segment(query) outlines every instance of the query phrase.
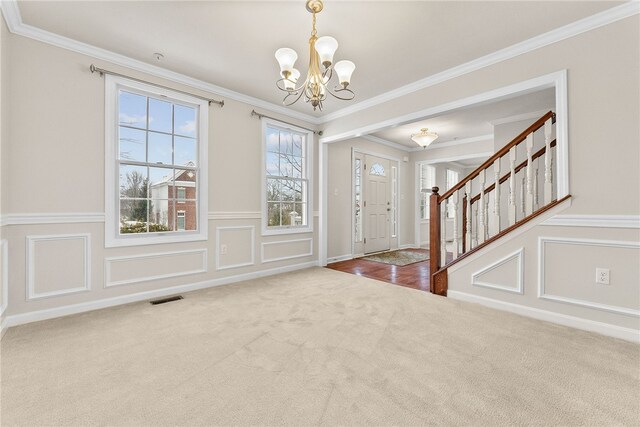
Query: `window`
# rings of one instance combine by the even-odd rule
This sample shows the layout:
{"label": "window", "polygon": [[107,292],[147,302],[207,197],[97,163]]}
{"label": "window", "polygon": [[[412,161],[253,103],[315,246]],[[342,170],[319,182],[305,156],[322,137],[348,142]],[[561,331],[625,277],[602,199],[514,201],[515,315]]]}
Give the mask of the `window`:
{"label": "window", "polygon": [[[105,241],[107,246],[120,246],[159,243],[206,239],[207,217],[206,191],[201,190],[200,182],[206,182],[206,150],[208,105],[206,101],[161,88],[108,75],[106,82],[106,186],[105,191],[106,213]],[[180,204],[180,216],[176,205]]]}
{"label": "window", "polygon": [[355,158],[354,167],[354,222],[355,242],[362,242],[363,238],[362,219],[363,209],[362,202],[362,162],[361,158]]}
{"label": "window", "polygon": [[374,163],[370,168],[370,175],[381,176],[386,176],[384,166],[378,163]]}
{"label": "window", "polygon": [[429,202],[432,191],[431,190],[436,184],[436,168],[427,164],[419,164],[419,187],[420,195],[419,193],[420,205],[420,219],[425,220],[429,219]]}
{"label": "window", "polygon": [[459,172],[454,170],[448,169],[446,171],[446,188],[447,192],[449,190],[459,182]]}
{"label": "window", "polygon": [[178,211],[177,214],[177,230],[185,230],[186,222],[186,212],[184,211]]}
{"label": "window", "polygon": [[263,198],[263,234],[279,234],[301,232],[308,232],[312,231],[310,214],[311,210],[310,184],[309,180],[311,151],[309,147],[313,133],[274,121],[263,119],[263,133],[264,137],[263,146],[264,157],[263,166],[264,183]]}
{"label": "window", "polygon": [[398,169],[396,166],[392,166],[391,169],[392,173],[391,174],[391,223],[391,237],[397,237],[398,235],[398,176]]}
{"label": "window", "polygon": [[186,188],[182,187],[181,187],[177,189],[177,199],[178,203],[185,203],[186,197]]}

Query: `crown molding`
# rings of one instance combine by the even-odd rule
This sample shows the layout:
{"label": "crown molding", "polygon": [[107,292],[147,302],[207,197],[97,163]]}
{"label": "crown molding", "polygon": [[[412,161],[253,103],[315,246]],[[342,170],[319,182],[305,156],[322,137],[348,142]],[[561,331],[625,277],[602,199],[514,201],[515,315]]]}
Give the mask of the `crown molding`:
{"label": "crown molding", "polygon": [[529,119],[538,119],[548,112],[549,108],[544,110],[542,110],[506,117],[495,120],[489,122],[492,126],[503,125],[503,124],[512,123]]}
{"label": "crown molding", "polygon": [[495,64],[561,41],[640,13],[640,2],[633,0],[583,19],[574,22],[481,57],[463,64],[459,65],[374,97],[365,100],[320,117],[319,124],[323,124],[421,90],[470,73]]}
{"label": "crown molding", "polygon": [[[480,135],[475,137],[471,137],[462,139],[448,141],[430,145],[426,148],[427,150],[442,149],[450,147],[468,144],[493,140],[494,136],[493,134],[487,134],[485,135]],[[412,151],[422,151],[425,149],[418,147],[411,150]]]}
{"label": "crown molding", "polygon": [[478,70],[603,26],[613,23],[640,13],[640,2],[633,0],[580,20],[468,62],[379,95],[322,116],[316,117],[237,92],[119,54],[46,31],[23,23],[16,0],[1,0],[0,7],[10,32],[19,35],[56,46],[148,74],[261,108],[316,125],[320,125],[355,113]]}
{"label": "crown molding", "polygon": [[303,113],[295,111],[285,107],[228,89],[176,72],[113,52],[28,25],[23,23],[16,0],[1,0],[0,6],[9,30],[11,33],[49,44],[94,58],[177,83],[230,99],[248,104],[258,108],[265,109],[292,118],[304,121],[315,125],[319,125],[319,118]]}
{"label": "crown molding", "polygon": [[383,145],[396,149],[407,152],[413,151],[413,149],[398,143],[394,142],[372,135],[364,135],[360,137],[371,142],[377,143]]}

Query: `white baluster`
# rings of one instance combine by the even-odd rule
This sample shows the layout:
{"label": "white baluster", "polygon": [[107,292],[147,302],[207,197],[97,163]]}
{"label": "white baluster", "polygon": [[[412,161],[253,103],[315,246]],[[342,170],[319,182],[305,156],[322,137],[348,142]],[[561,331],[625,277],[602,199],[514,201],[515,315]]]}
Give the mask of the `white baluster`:
{"label": "white baluster", "polygon": [[533,194],[533,203],[534,211],[538,209],[539,209],[539,177],[538,179],[539,171],[539,157],[534,160],[534,171]]}
{"label": "white baluster", "polygon": [[533,211],[533,162],[532,158],[533,150],[533,132],[527,136],[526,141],[527,164],[526,169],[526,197],[524,197],[525,201],[525,215],[530,215]]}
{"label": "white baluster", "polygon": [[472,225],[472,220],[471,197],[471,181],[468,181],[465,185],[465,191],[467,200],[466,211],[466,231],[465,240],[466,246],[464,249],[465,252],[471,249],[472,245],[471,235]]}
{"label": "white baluster", "polygon": [[487,214],[485,210],[486,206],[485,201],[485,186],[486,174],[484,169],[479,173],[480,193],[480,197],[478,205],[478,223],[479,235],[478,239],[480,243],[484,242],[486,239],[486,224]]}
{"label": "white baluster", "polygon": [[486,195],[485,200],[485,206],[484,210],[485,214],[485,221],[484,238],[486,241],[489,237],[489,212],[490,200],[489,195]]}
{"label": "white baluster", "polygon": [[452,210],[453,220],[453,259],[457,258],[459,254],[459,244],[458,221],[458,205],[459,193],[457,190],[451,197]]}
{"label": "white baluster", "polygon": [[446,265],[447,263],[446,238],[447,233],[446,228],[447,210],[448,200],[441,204],[441,211],[440,209],[441,220],[441,265]]}
{"label": "white baluster", "polygon": [[474,222],[474,226],[472,229],[472,248],[477,247],[478,245],[478,203],[475,204],[475,209],[473,209]]}
{"label": "white baluster", "polygon": [[500,186],[499,182],[500,178],[500,158],[495,160],[494,165],[494,187],[494,229],[496,235],[501,231],[500,224]]}
{"label": "white baluster", "polygon": [[521,193],[520,206],[520,211],[523,219],[526,215],[526,204],[525,199],[527,198],[526,191],[526,178],[522,176],[521,183],[521,190],[520,188]]}
{"label": "white baluster", "polygon": [[551,118],[546,121],[544,126],[545,144],[546,149],[545,154],[544,184],[544,201],[545,205],[550,203],[553,198],[553,182],[552,171],[553,157],[551,149],[552,119]]}
{"label": "white baluster", "polygon": [[516,153],[516,147],[512,147],[509,152],[510,162],[510,168],[509,191],[509,202],[508,211],[509,221],[509,225],[515,224],[516,220],[516,186],[515,182],[516,178],[515,175]]}

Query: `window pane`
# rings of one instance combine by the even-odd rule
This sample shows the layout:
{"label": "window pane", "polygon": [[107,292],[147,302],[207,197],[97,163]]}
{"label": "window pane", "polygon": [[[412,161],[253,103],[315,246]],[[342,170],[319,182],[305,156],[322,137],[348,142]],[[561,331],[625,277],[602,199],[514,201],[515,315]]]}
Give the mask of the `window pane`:
{"label": "window pane", "polygon": [[[174,171],[172,168],[154,167],[149,167],[149,183],[152,188],[160,188],[160,186],[164,186],[165,188],[170,184],[173,179],[173,175]],[[160,197],[164,198],[165,196]]]}
{"label": "window pane", "polygon": [[292,141],[293,139],[293,155],[298,157],[302,157],[303,155],[303,136],[298,134],[293,134]]}
{"label": "window pane", "polygon": [[174,105],[174,111],[175,129],[174,133],[176,134],[194,137],[198,136],[196,132],[197,131],[196,110],[195,108],[178,105]]}
{"label": "window pane", "polygon": [[146,128],[147,108],[147,97],[123,91],[120,91],[119,98],[119,124],[139,128]]}
{"label": "window pane", "polygon": [[295,199],[295,195],[296,183],[295,181],[287,180],[282,180],[281,183],[281,192],[282,200],[285,201],[294,201]]}
{"label": "window pane", "polygon": [[293,159],[289,156],[281,152],[280,157],[280,170],[278,175],[285,177],[292,177],[294,168],[293,163],[292,164]]}
{"label": "window pane", "polygon": [[267,226],[280,226],[280,203],[267,203],[267,214],[268,212],[267,221]]}
{"label": "window pane", "polygon": [[266,201],[281,201],[281,196],[280,179],[267,179],[267,190]]}
{"label": "window pane", "polygon": [[124,234],[137,233],[147,233],[147,214],[148,200],[136,200],[120,199],[120,233]]}
{"label": "window pane", "polygon": [[162,134],[153,132],[149,132],[148,135],[149,140],[148,159],[148,163],[161,164],[165,164],[169,165],[172,164],[172,139],[171,135]]}
{"label": "window pane", "polygon": [[119,127],[119,158],[122,160],[127,160],[145,162],[146,160],[146,132],[141,130],[132,129],[125,127]]}
{"label": "window pane", "polygon": [[197,153],[196,140],[191,138],[179,137],[174,137],[175,143],[175,165],[182,165],[197,166]]}
{"label": "window pane", "polygon": [[294,220],[297,215],[296,211],[295,213],[295,208],[293,203],[282,203],[282,225],[285,226],[294,225],[295,221],[291,222],[293,218]]}
{"label": "window pane", "polygon": [[120,196],[124,198],[147,198],[148,185],[147,170],[146,166],[120,165],[119,182]]}
{"label": "window pane", "polygon": [[300,226],[305,225],[306,225],[306,213],[305,204],[297,203],[294,206],[294,210],[297,214],[294,218],[292,215],[292,217],[295,221],[294,225]]}
{"label": "window pane", "polygon": [[279,152],[279,132],[277,129],[269,128],[267,130],[266,145],[267,151],[276,153]]}
{"label": "window pane", "polygon": [[292,135],[290,132],[280,131],[280,153],[288,157],[293,155],[293,144]]}
{"label": "window pane", "polygon": [[155,99],[149,97],[149,129],[157,131],[171,133],[172,131],[172,103]]}
{"label": "window pane", "polygon": [[170,231],[174,228],[170,226],[170,221],[173,221],[173,215],[169,213],[174,211],[173,203],[166,199],[152,199],[150,203],[149,228],[149,232],[163,232]]}
{"label": "window pane", "polygon": [[301,181],[293,181],[294,183],[294,199],[296,202],[300,202],[304,201],[303,198],[303,182]]}
{"label": "window pane", "polygon": [[276,153],[266,152],[266,175],[277,176],[279,175],[279,158],[280,156]]}
{"label": "window pane", "polygon": [[304,169],[303,159],[300,157],[291,156],[293,157],[290,157],[290,161],[292,168],[291,174],[288,176],[295,178],[302,178],[303,176],[303,167]]}

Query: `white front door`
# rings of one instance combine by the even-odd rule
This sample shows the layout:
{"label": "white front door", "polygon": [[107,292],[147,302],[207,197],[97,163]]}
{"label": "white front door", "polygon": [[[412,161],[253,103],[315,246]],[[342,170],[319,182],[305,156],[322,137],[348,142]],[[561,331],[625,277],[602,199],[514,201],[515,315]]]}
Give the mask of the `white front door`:
{"label": "white front door", "polygon": [[389,164],[389,160],[384,159],[374,156],[366,155],[363,177],[364,186],[363,191],[364,213],[363,218],[364,222],[363,227],[365,231],[364,252],[369,253],[389,250],[390,246],[390,237],[391,195],[389,181],[389,175],[390,171]]}

